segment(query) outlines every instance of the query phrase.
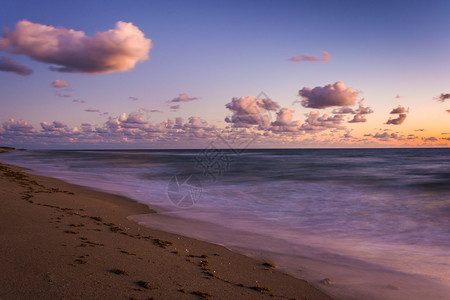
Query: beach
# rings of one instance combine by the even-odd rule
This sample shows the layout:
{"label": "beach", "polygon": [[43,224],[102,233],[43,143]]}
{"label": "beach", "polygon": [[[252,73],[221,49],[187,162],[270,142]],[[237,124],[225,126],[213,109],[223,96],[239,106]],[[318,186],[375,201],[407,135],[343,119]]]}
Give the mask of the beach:
{"label": "beach", "polygon": [[[64,238],[71,238],[81,245],[98,250],[104,256],[106,244],[98,230],[122,239],[123,245],[117,246],[146,260],[136,249],[147,249],[150,244],[169,253],[170,264],[176,255],[180,255],[183,263],[190,258],[206,281],[227,279],[252,291],[259,290],[260,296],[273,294],[276,289],[259,279],[236,283],[224,275],[224,269],[208,267],[224,255],[215,250],[204,252],[178,243],[178,238],[220,248],[232,255],[257,261],[250,270],[278,271],[308,282],[335,299],[373,299],[406,300],[427,298],[446,299],[450,291],[448,272],[450,264],[448,218],[445,212],[449,204],[447,179],[450,163],[448,149],[251,149],[239,155],[228,153],[229,168],[220,173],[203,173],[196,162],[205,158],[200,150],[41,150],[11,151],[1,154],[0,162],[18,167],[53,193],[33,192],[33,202],[59,206],[45,221],[45,226],[59,226]],[[71,216],[72,220],[57,214],[67,206],[85,217]],[[88,268],[94,261],[77,257],[76,267]],[[18,190],[16,197],[30,197],[25,190]],[[192,288],[180,287],[188,294],[197,291]],[[41,210],[51,211],[52,207],[37,205]],[[151,282],[152,278],[134,280],[137,289],[139,280]],[[71,192],[65,193],[52,191],[51,187]],[[269,287],[271,291],[262,290],[259,286]],[[208,263],[203,262],[204,255],[208,256]],[[14,223],[26,224],[28,219]],[[102,247],[87,242],[105,244]],[[216,298],[223,291],[211,295]],[[156,234],[154,229],[164,231]]]}
{"label": "beach", "polygon": [[148,207],[123,197],[87,189],[55,179],[26,173],[25,169],[5,164],[0,164],[0,185],[2,208],[0,212],[0,249],[2,256],[0,263],[0,299],[46,299],[50,298],[67,299],[153,299],[194,299],[210,297],[214,299],[251,299],[264,298],[287,299],[332,299],[307,282],[279,272],[270,262],[260,261],[235,253],[223,247],[174,234],[167,233],[162,230],[145,228],[130,220],[126,216],[153,213]]}

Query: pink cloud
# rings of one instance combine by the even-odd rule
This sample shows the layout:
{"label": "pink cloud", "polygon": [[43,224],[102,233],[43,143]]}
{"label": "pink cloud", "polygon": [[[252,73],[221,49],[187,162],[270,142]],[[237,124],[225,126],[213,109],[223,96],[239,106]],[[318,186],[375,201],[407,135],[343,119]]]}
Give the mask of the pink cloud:
{"label": "pink cloud", "polygon": [[173,103],[182,102],[186,102],[193,101],[199,99],[196,97],[189,97],[187,94],[183,93],[181,94],[179,94],[179,96],[169,101],[169,102]]}
{"label": "pink cloud", "polygon": [[116,23],[116,28],[103,32],[98,32],[91,37],[86,36],[84,32],[66,28],[49,26],[22,20],[17,23],[13,31],[5,29],[0,40],[0,50],[12,53],[26,55],[35,60],[55,65],[49,68],[54,71],[65,72],[77,72],[94,74],[101,73],[109,73],[119,71],[127,71],[133,69],[137,63],[147,60],[151,46],[151,40],[145,37],[143,32],[133,24],[120,21]]}
{"label": "pink cloud", "polygon": [[333,84],[326,85],[323,87],[318,87],[312,88],[306,87],[300,90],[299,94],[303,99],[301,102],[302,106],[309,108],[317,108],[319,109],[336,106],[349,106],[354,105],[359,93],[358,91],[354,91],[350,88],[345,88],[344,83],[340,81]]}
{"label": "pink cloud", "polygon": [[292,119],[294,111],[287,108],[282,108],[277,112],[277,116],[276,121],[271,124],[272,125],[271,130],[275,132],[298,132],[300,123],[299,121],[292,121]]}
{"label": "pink cloud", "polygon": [[1,57],[0,58],[0,71],[8,72],[12,72],[17,74],[19,75],[26,76],[30,75],[33,71],[30,69],[24,66],[13,60],[14,59],[7,57],[3,56]]}
{"label": "pink cloud", "polygon": [[358,102],[358,107],[355,111],[356,114],[364,115],[368,114],[372,114],[374,111],[369,107],[364,107],[363,104],[364,98]]}
{"label": "pink cloud", "polygon": [[57,79],[55,80],[50,84],[55,88],[60,88],[69,87],[69,83],[68,82]]}
{"label": "pink cloud", "polygon": [[232,111],[233,115],[224,119],[228,123],[232,123],[236,127],[243,127],[248,128],[257,125],[262,128],[270,125],[270,117],[268,114],[269,111],[274,111],[280,107],[278,103],[270,99],[266,99],[258,98],[251,96],[245,97],[236,97],[232,98],[231,102],[226,104],[226,108]]}
{"label": "pink cloud", "polygon": [[328,52],[324,51],[319,52],[323,55],[323,58],[319,58],[316,56],[312,56],[304,54],[295,56],[288,59],[288,61],[295,62],[327,62],[329,61],[331,56]]}

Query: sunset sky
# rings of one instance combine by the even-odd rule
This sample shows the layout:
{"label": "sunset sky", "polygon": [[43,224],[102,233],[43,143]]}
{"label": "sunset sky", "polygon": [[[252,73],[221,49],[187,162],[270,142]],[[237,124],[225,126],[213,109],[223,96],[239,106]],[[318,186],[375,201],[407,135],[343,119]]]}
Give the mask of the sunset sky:
{"label": "sunset sky", "polygon": [[33,148],[203,148],[225,130],[244,130],[257,137],[251,147],[375,147],[450,146],[450,1],[131,1],[0,1],[0,21],[3,31],[0,36],[0,145]]}

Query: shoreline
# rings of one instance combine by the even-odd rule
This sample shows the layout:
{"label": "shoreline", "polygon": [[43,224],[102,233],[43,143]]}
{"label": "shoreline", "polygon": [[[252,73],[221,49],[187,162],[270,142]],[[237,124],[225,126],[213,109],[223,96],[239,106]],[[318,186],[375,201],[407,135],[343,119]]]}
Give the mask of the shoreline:
{"label": "shoreline", "polygon": [[0,281],[0,298],[19,299],[31,296],[37,300],[49,297],[74,299],[78,298],[145,299],[153,297],[157,299],[178,298],[188,299],[211,298],[224,299],[228,298],[333,299],[309,283],[281,272],[264,262],[231,251],[224,247],[156,229],[144,227],[127,218],[133,215],[155,213],[147,206],[121,196],[97,191],[64,182],[58,179],[31,174],[23,168],[0,163],[0,189],[4,208],[0,212],[0,250],[5,258],[1,264]]}

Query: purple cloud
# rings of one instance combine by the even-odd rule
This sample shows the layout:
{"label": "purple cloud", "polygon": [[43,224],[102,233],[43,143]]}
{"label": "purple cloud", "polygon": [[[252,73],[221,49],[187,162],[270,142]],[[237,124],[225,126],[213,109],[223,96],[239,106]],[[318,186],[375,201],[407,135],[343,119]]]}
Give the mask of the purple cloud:
{"label": "purple cloud", "polygon": [[301,102],[302,106],[309,108],[316,108],[321,109],[329,107],[338,106],[353,106],[360,92],[354,91],[350,88],[345,88],[344,83],[340,81],[337,82],[333,84],[326,85],[323,87],[318,87],[312,88],[306,87],[300,90],[299,94],[303,99]]}
{"label": "purple cloud", "polygon": [[353,119],[348,122],[350,123],[360,123],[367,122],[367,119],[366,119],[364,114],[358,114],[354,115]]}
{"label": "purple cloud", "polygon": [[62,122],[58,121],[54,121],[50,124],[45,122],[41,122],[40,124],[43,130],[46,131],[59,131],[63,130],[64,132],[67,128],[68,130],[68,126]]}
{"label": "purple cloud", "polygon": [[409,107],[407,110],[406,108],[399,105],[398,107],[393,109],[390,113],[391,114],[402,114],[410,112],[409,111]]}
{"label": "purple cloud", "polygon": [[79,103],[86,103],[86,101],[85,100],[81,100],[76,99],[72,100],[72,102]]}
{"label": "purple cloud", "polygon": [[15,61],[11,58],[3,56],[1,57],[0,58],[0,71],[8,72],[12,72],[22,76],[26,76],[30,75],[33,71],[30,69],[22,65]]}
{"label": "purple cloud", "polygon": [[90,107],[89,108],[84,110],[86,112],[91,112],[89,113],[94,112],[100,112],[100,110],[98,109],[94,109]]}
{"label": "purple cloud", "polygon": [[12,118],[2,124],[3,129],[5,130],[6,134],[23,135],[28,135],[34,133],[35,131],[34,127],[26,121],[18,120]]}
{"label": "purple cloud", "polygon": [[441,93],[441,95],[437,97],[436,97],[438,101],[443,102],[444,102],[449,99],[450,99],[450,93]]}
{"label": "purple cloud", "polygon": [[325,114],[321,116],[319,111],[313,111],[306,115],[307,118],[304,123],[300,126],[300,130],[307,131],[305,132],[312,131],[322,131],[328,129],[335,129],[342,130],[346,128],[341,124],[344,120],[344,115],[337,115],[329,116]]}
{"label": "purple cloud", "polygon": [[168,108],[172,109],[172,111],[178,111],[176,110],[180,109],[180,105],[179,104],[177,105],[173,105]]}
{"label": "purple cloud", "polygon": [[399,125],[401,125],[405,120],[407,116],[406,114],[399,114],[398,118],[391,118],[388,120],[386,124]]}

